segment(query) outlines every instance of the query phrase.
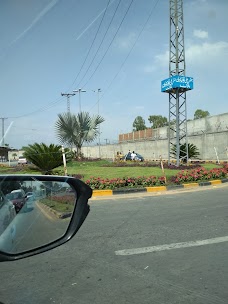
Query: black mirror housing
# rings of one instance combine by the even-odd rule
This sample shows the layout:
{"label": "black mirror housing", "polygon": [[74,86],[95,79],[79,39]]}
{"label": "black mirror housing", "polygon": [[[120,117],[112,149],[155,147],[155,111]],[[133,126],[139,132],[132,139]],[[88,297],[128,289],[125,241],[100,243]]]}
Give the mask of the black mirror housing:
{"label": "black mirror housing", "polygon": [[[0,189],[1,197],[3,201],[7,191],[5,185],[11,185],[16,182],[27,186],[31,184],[36,185],[33,187],[37,189],[37,185],[41,185],[40,188],[44,185],[48,185],[47,190],[48,194],[42,196],[33,203],[34,205],[32,211],[29,213],[23,213],[23,208],[27,207],[24,205],[22,209],[15,216],[10,224],[12,231],[12,227],[16,227],[16,231],[20,234],[20,231],[27,231],[20,228],[26,225],[26,221],[30,221],[34,228],[27,233],[21,232],[21,234],[18,238],[23,245],[23,237],[29,233],[32,241],[32,236],[39,232],[37,226],[35,226],[40,219],[41,226],[46,223],[49,224],[48,219],[45,220],[40,208],[43,207],[43,202],[47,203],[54,200],[58,201],[65,197],[69,198],[65,194],[69,192],[74,199],[70,220],[66,227],[61,230],[62,235],[56,237],[56,233],[53,241],[43,237],[44,244],[40,246],[35,245],[28,246],[29,242],[29,237],[26,242],[25,250],[18,249],[2,250],[2,247],[4,248],[4,240],[2,241],[3,246],[1,246],[1,239],[3,239],[4,231],[0,233],[0,262],[7,261],[13,261],[35,255],[50,250],[63,244],[70,240],[77,232],[86,218],[90,210],[88,203],[89,198],[92,196],[92,189],[82,181],[72,177],[64,176],[31,175],[30,175],[0,175]],[[58,227],[63,226],[62,222],[56,220],[52,222],[56,225],[52,228],[54,232],[58,231]],[[28,197],[25,204],[29,203],[30,198]],[[11,192],[21,191],[19,190],[15,190]],[[11,202],[7,201],[8,205]],[[49,233],[46,230],[46,235]],[[51,183],[51,189],[49,186]],[[39,239],[42,239],[41,235]]]}

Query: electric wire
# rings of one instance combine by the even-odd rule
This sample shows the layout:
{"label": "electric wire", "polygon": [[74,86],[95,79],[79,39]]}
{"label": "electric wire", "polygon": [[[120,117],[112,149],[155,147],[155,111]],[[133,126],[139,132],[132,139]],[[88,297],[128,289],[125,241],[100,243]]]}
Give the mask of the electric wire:
{"label": "electric wire", "polygon": [[[26,117],[40,112],[44,112],[50,109],[60,102],[65,98],[62,97],[60,98],[58,98],[49,104],[43,107],[38,109],[31,112],[26,113],[18,116],[12,116],[8,118],[12,119],[16,119]],[[78,73],[71,86],[71,88],[76,81],[80,73],[83,68],[91,50],[93,46],[103,21],[111,0],[108,0],[107,5],[106,7],[100,23],[97,30],[93,40],[88,51],[85,59]]]}
{"label": "electric wire", "polygon": [[[160,0],[157,0],[155,4],[150,12],[147,19],[139,33],[136,39],[127,55],[121,65],[118,71],[113,78],[107,87],[104,91],[105,92],[110,88],[112,84],[115,80],[122,69],[133,50],[137,42],[145,28],[155,9],[159,1]],[[128,12],[134,0],[131,0],[131,1],[119,26],[109,45],[93,73],[84,85],[83,87],[87,86],[86,85],[90,80],[96,72],[106,55],[114,40]],[[46,106],[31,112],[22,115],[9,117],[10,119],[14,119],[21,118],[35,114],[39,112],[45,112],[45,111],[50,109],[63,100],[63,98],[59,98],[57,99]],[[105,93],[100,96],[99,101],[104,97]],[[96,102],[92,107],[90,110],[94,108],[97,104],[99,102]],[[117,8],[119,4],[121,0],[120,0],[117,6]],[[108,4],[111,1],[109,0]],[[109,6],[107,5],[106,9]]]}
{"label": "electric wire", "polygon": [[96,52],[91,61],[88,67],[80,81],[78,85],[79,87],[81,83],[87,74],[95,59],[104,41],[112,23],[119,7],[122,0],[119,0],[119,1],[114,12],[112,17],[107,28],[99,45]]}
{"label": "electric wire", "polygon": [[85,58],[82,64],[78,73],[75,78],[70,87],[72,87],[75,83],[79,76],[86,62],[91,51],[96,39],[99,32],[105,16],[111,0],[108,0],[107,5],[103,14],[102,18],[100,22],[97,30],[94,37],[92,42],[87,53]]}
{"label": "electric wire", "polygon": [[101,59],[96,67],[94,71],[87,81],[82,87],[84,88],[92,78],[98,69],[108,52],[111,46],[119,31],[129,11],[132,5],[134,0],[131,0],[130,4],[129,4],[127,9],[116,31],[116,32],[113,37]]}
{"label": "electric wire", "polygon": [[7,118],[13,119],[16,119],[25,117],[35,114],[39,112],[44,112],[50,109],[56,105],[57,104],[63,101],[63,99],[65,98],[61,97],[59,98],[58,98],[49,104],[45,106],[31,112],[29,112],[25,114],[17,116],[12,116]]}
{"label": "electric wire", "polygon": [[[123,61],[119,69],[109,84],[104,91],[104,92],[99,99],[99,102],[104,96],[106,91],[110,88],[112,84],[115,80],[125,64],[127,60],[131,54],[135,46],[144,30],[146,26],[154,12],[156,8],[158,3],[161,0],[156,0],[156,1],[149,14],[146,20],[141,29],[134,42],[132,45],[132,46],[127,55]],[[90,108],[90,111],[97,105],[98,101]]]}

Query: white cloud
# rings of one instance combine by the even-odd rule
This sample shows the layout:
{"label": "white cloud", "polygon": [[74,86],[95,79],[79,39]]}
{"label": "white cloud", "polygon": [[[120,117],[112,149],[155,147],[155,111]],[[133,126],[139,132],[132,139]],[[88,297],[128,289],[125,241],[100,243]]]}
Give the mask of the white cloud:
{"label": "white cloud", "polygon": [[130,32],[127,36],[123,37],[121,37],[115,42],[115,46],[122,50],[129,50],[132,46],[134,43],[136,39],[136,33],[132,32]]}
{"label": "white cloud", "polygon": [[142,70],[144,73],[149,74],[154,72],[155,70],[156,72],[156,67],[153,65],[147,65],[143,67]]}
{"label": "white cloud", "polygon": [[[198,69],[201,66],[209,65],[208,67],[215,65],[215,66],[219,64],[227,64],[228,50],[228,42],[222,41],[218,41],[220,42],[209,43],[205,42],[200,44],[192,44],[186,47],[185,52],[185,56],[188,67],[190,65],[197,65]],[[169,51],[164,52],[164,53],[156,55],[154,60],[155,62],[154,66],[156,66],[158,70],[159,68],[163,67],[167,68],[167,67],[169,63]]]}
{"label": "white cloud", "polygon": [[164,52],[166,53],[156,55],[155,58],[155,62],[159,64],[159,65],[163,67],[167,67],[169,63],[169,51]]}
{"label": "white cloud", "polygon": [[203,39],[209,38],[208,37],[208,32],[206,31],[204,31],[200,29],[198,30],[194,30],[193,35],[198,38]]}
{"label": "white cloud", "polygon": [[144,110],[146,108],[143,106],[135,106],[135,109],[138,110]]}
{"label": "white cloud", "polygon": [[188,63],[193,64],[201,65],[208,64],[213,65],[213,63],[216,64],[220,62],[221,63],[226,63],[228,54],[228,42],[222,41],[219,42],[211,43],[193,44],[186,49],[186,59]]}

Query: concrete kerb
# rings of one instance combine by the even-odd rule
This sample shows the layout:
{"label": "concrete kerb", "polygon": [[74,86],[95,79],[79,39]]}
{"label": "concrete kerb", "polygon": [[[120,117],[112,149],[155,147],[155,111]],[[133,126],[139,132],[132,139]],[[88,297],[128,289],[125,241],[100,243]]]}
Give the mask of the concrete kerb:
{"label": "concrete kerb", "polygon": [[41,203],[37,203],[37,206],[45,212],[45,211],[48,212],[49,212],[57,218],[60,219],[64,219],[72,216],[72,212],[68,212],[66,214],[66,212],[64,213],[58,212],[55,210],[51,208],[46,205]]}
{"label": "concrete kerb", "polygon": [[105,196],[109,196],[121,194],[128,194],[143,192],[157,192],[175,190],[186,188],[202,187],[207,186],[216,185],[228,182],[228,178],[224,178],[226,179],[207,181],[208,182],[190,183],[177,185],[159,186],[140,188],[130,188],[126,189],[106,190],[93,190],[93,194],[92,197]]}

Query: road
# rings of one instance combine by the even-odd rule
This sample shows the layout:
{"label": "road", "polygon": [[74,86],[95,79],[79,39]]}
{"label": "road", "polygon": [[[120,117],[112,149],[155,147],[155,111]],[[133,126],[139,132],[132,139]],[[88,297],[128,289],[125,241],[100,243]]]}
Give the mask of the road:
{"label": "road", "polygon": [[42,207],[43,204],[33,201],[29,199],[25,204],[30,207],[26,209],[23,207],[0,237],[0,250],[5,251],[11,253],[15,253],[28,250],[34,248],[41,246],[45,244],[53,241],[59,238],[64,235],[69,224],[70,218],[63,220],[56,218],[52,213],[45,211],[44,207]]}
{"label": "road", "polygon": [[[124,303],[183,304],[217,304],[228,303],[228,291],[227,287],[228,277],[228,211],[228,185],[224,185],[216,187],[208,187],[201,191],[184,191],[151,196],[113,197],[106,199],[92,199],[91,204],[91,212],[75,238],[66,244],[47,253],[20,261],[0,264],[1,281],[0,288],[0,302],[7,304],[47,304],[51,303],[62,304],[90,304]],[[149,252],[145,253],[145,248],[149,248]]]}
{"label": "road", "polygon": [[11,162],[8,161],[4,162],[0,161],[0,164],[6,165],[10,165],[12,167],[16,166],[18,163],[18,161],[9,161]]}

